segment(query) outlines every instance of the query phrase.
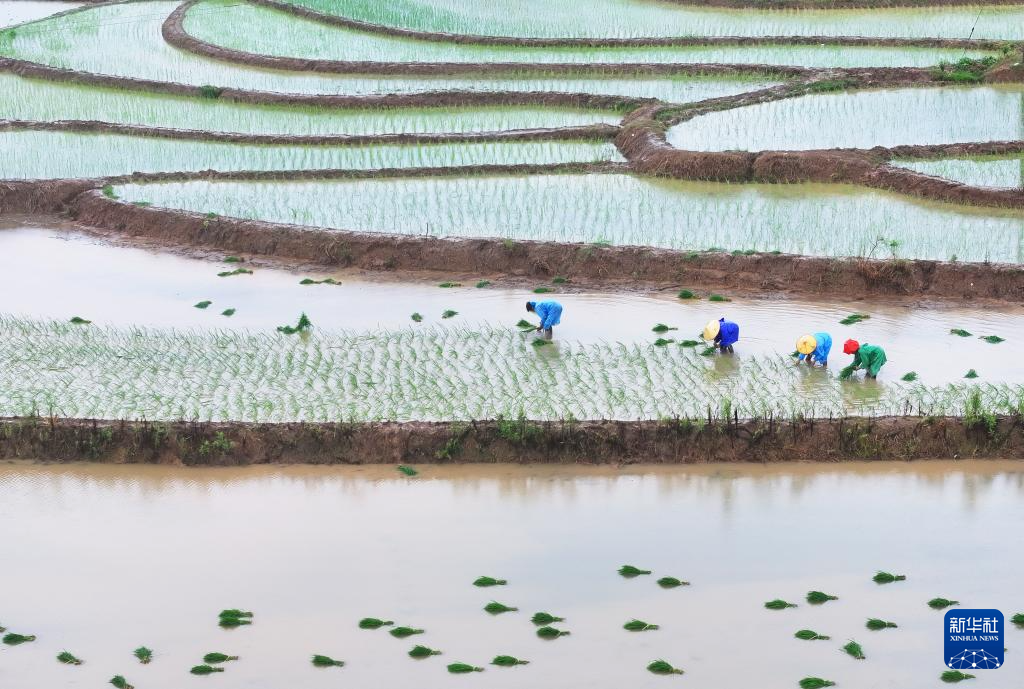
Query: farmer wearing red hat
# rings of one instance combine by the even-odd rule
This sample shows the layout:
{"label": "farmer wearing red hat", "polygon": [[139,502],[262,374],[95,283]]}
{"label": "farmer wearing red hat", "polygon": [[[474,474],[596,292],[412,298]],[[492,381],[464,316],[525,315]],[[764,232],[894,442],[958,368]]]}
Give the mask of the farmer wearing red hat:
{"label": "farmer wearing red hat", "polygon": [[884,350],[878,346],[867,344],[861,344],[854,340],[850,339],[844,343],[844,354],[853,354],[854,358],[852,365],[852,370],[865,369],[867,378],[877,378],[879,371],[887,360]]}

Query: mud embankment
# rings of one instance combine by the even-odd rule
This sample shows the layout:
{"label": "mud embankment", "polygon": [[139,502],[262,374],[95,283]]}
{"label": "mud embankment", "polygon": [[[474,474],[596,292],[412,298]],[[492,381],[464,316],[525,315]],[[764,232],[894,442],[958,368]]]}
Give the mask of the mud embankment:
{"label": "mud embankment", "polygon": [[982,425],[971,428],[962,419],[919,417],[783,421],[646,421],[535,422],[520,420],[455,423],[344,423],[322,424],[163,423],[60,420],[32,418],[0,421],[0,458],[64,462],[75,461],[226,466],[275,463],[284,464],[556,463],[617,464],[644,463],[689,464],[713,462],[763,462],[985,458],[1024,459],[1024,438],[1019,417],[1004,417],[991,431]]}
{"label": "mud embankment", "polygon": [[71,180],[21,181],[0,181],[0,214],[55,214],[67,212],[72,202],[84,192],[98,188],[103,182],[97,180]]}

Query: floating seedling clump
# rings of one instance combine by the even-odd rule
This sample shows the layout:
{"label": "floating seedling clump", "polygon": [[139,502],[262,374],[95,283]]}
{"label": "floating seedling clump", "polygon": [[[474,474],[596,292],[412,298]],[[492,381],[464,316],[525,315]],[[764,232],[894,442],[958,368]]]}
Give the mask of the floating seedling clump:
{"label": "floating seedling clump", "polygon": [[305,332],[312,328],[312,323],[306,314],[302,312],[295,326],[279,326],[276,331],[289,335]]}
{"label": "floating seedling clump", "polygon": [[71,665],[79,665],[83,664],[83,661],[67,651],[63,651],[57,655],[56,658],[60,663]]}
{"label": "floating seedling clump", "polygon": [[940,676],[941,681],[948,683],[954,683],[969,679],[975,679],[974,675],[969,674],[956,670],[948,670],[943,672]]}
{"label": "floating seedling clump", "polygon": [[878,584],[886,584],[906,580],[906,575],[896,575],[883,571],[878,571],[873,577],[873,581]]}
{"label": "floating seedling clump", "polygon": [[562,630],[549,626],[544,626],[537,629],[536,633],[540,638],[549,640],[558,638],[562,636],[567,636],[571,632]]}
{"label": "floating seedling clump", "polygon": [[671,327],[667,325],[662,323],[657,323],[652,329],[653,332],[658,333],[662,333],[674,330],[678,330],[678,327]]}
{"label": "floating seedling clump", "polygon": [[827,687],[835,686],[835,682],[816,677],[805,677],[798,682],[801,689],[823,689]]}
{"label": "floating seedling clump", "polygon": [[78,316],[73,316],[69,322],[73,324],[91,324],[93,321],[82,318]]}
{"label": "floating seedling clump", "polygon": [[389,630],[389,634],[397,638],[406,638],[411,636],[425,633],[425,630],[402,626]]}
{"label": "floating seedling clump", "polygon": [[249,275],[254,274],[252,270],[244,268],[237,268],[230,271],[224,271],[217,274],[218,277],[227,277],[239,275]]}
{"label": "floating seedling clump", "polygon": [[492,601],[483,607],[485,611],[492,614],[499,614],[509,612],[517,611],[518,608],[508,606],[504,604],[494,601]]}
{"label": "floating seedling clump", "polygon": [[536,625],[550,625],[551,623],[564,621],[564,618],[555,616],[546,612],[536,612],[530,620]]}
{"label": "floating seedling clump", "polygon": [[1005,339],[999,336],[995,335],[989,335],[979,338],[991,344],[997,344],[1005,341]]}
{"label": "floating seedling clump", "polygon": [[659,629],[659,626],[655,624],[651,624],[638,619],[634,619],[625,623],[622,627],[628,631],[646,631]]}
{"label": "floating seedling clump", "polygon": [[877,618],[869,618],[866,623],[866,627],[870,630],[876,631],[888,628],[897,628],[897,624]]}
{"label": "floating seedling clump", "polygon": [[233,656],[218,652],[211,652],[204,655],[203,659],[204,663],[211,664],[217,664],[229,661],[235,661],[240,658],[237,656]]}
{"label": "floating seedling clump", "polygon": [[411,315],[411,320],[412,320],[417,323],[419,323],[423,321],[423,317],[420,313],[416,312]]}
{"label": "floating seedling clump", "polygon": [[220,672],[224,672],[225,668],[216,667],[206,664],[193,666],[190,670],[190,673],[196,675],[207,675]]}
{"label": "floating seedling clump", "polygon": [[943,609],[955,605],[959,605],[958,601],[938,597],[930,600],[927,604],[933,609]]}
{"label": "floating seedling clump", "polygon": [[452,310],[448,309],[450,310],[445,310],[442,314],[442,319],[449,319],[459,314],[457,311]]}
{"label": "floating seedling clump", "polygon": [[32,635],[24,635],[12,632],[5,635],[2,640],[4,644],[14,646],[26,643],[36,641],[36,636]]}
{"label": "floating seedling clump", "polygon": [[362,618],[358,624],[359,628],[364,629],[378,629],[384,626],[393,625],[393,621],[388,621],[375,618]]}
{"label": "floating seedling clump", "polygon": [[870,319],[870,315],[861,313],[853,313],[840,320],[840,324],[845,325],[852,325],[861,322],[865,320]]}
{"label": "floating seedling clump", "polygon": [[489,587],[503,585],[507,585],[507,580],[498,579],[487,576],[479,576],[473,583],[474,586],[481,587]]}
{"label": "floating seedling clump", "polygon": [[435,655],[440,655],[441,651],[429,648],[429,647],[418,645],[409,651],[408,655],[413,658],[420,659],[429,657]]}
{"label": "floating seedling clump", "polygon": [[299,282],[300,285],[320,285],[324,284],[329,285],[340,285],[341,283],[337,281],[332,278],[328,278],[321,280],[316,280],[309,278],[305,278]]}
{"label": "floating seedling clump", "polygon": [[194,304],[194,308],[201,309],[205,309],[211,305],[212,301],[208,300],[204,300]]}
{"label": "floating seedling clump", "polygon": [[798,639],[810,641],[813,640],[829,640],[830,636],[821,635],[814,631],[808,629],[798,630],[794,635]]}
{"label": "floating seedling clump", "polygon": [[228,308],[221,313],[222,316],[226,316],[228,317],[232,316],[236,313],[236,309],[234,308]]}
{"label": "floating seedling clump", "polygon": [[475,672],[482,672],[485,670],[481,667],[477,667],[464,663],[457,663],[448,664],[447,668],[448,672],[454,674],[465,674]]}
{"label": "floating seedling clump", "polygon": [[773,610],[780,610],[798,607],[797,604],[791,603],[781,599],[774,599],[763,604],[765,608]]}
{"label": "floating seedling clump", "polygon": [[141,646],[133,651],[133,655],[139,660],[141,664],[147,664],[151,662],[153,653],[151,649]]}
{"label": "floating seedling clump", "polygon": [[232,628],[252,624],[253,613],[237,609],[224,609],[219,614],[219,626],[226,628]]}
{"label": "floating seedling clump", "polygon": [[642,575],[651,575],[651,570],[643,570],[631,565],[623,565],[618,569],[618,574],[624,577],[630,578]]}
{"label": "floating seedling clump", "polygon": [[461,287],[463,283],[455,282],[443,282],[438,285],[441,288],[450,288]]}
{"label": "floating seedling clump", "polygon": [[113,685],[117,689],[134,689],[134,687],[128,683],[124,677],[120,675],[116,675],[109,680],[109,684]]}
{"label": "floating seedling clump", "polygon": [[852,640],[842,647],[842,650],[855,659],[865,659],[866,657],[861,646],[856,642]]}
{"label": "floating seedling clump", "polygon": [[519,659],[515,657],[507,655],[498,655],[492,660],[492,664],[503,667],[510,667],[518,665],[525,665],[529,664],[529,661]]}
{"label": "floating seedling clump", "polygon": [[419,472],[414,468],[410,466],[404,465],[398,465],[397,470],[406,476],[416,476]]}
{"label": "floating seedling clump", "polygon": [[973,334],[966,330],[958,328],[950,329],[951,334],[961,337],[971,337]]}
{"label": "floating seedling clump", "polygon": [[969,379],[974,379],[978,377],[979,375],[976,371],[976,370],[972,368],[964,375],[964,378]]}
{"label": "floating seedling clump", "polygon": [[671,664],[664,660],[659,659],[648,663],[647,670],[655,674],[661,675],[680,674],[684,674],[683,670],[675,668]]}
{"label": "floating seedling clump", "polygon": [[663,588],[673,588],[681,586],[689,586],[691,583],[670,576],[666,576],[657,580],[657,584]]}
{"label": "floating seedling clump", "polygon": [[317,667],[344,667],[344,661],[337,660],[325,655],[314,654],[311,659],[312,664]]}
{"label": "floating seedling clump", "polygon": [[905,374],[901,377],[901,380],[907,382],[912,382],[918,380],[918,374],[912,371]]}
{"label": "floating seedling clump", "polygon": [[820,591],[811,591],[807,593],[806,599],[808,603],[819,605],[831,601],[838,600],[838,597],[824,593]]}

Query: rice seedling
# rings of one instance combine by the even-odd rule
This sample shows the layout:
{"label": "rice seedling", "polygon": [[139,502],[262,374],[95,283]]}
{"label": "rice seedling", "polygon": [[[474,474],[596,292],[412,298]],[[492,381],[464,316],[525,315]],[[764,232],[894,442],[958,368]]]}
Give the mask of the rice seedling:
{"label": "rice seedling", "polygon": [[634,632],[656,630],[660,627],[655,624],[651,624],[638,619],[634,619],[625,623],[623,627],[625,630]]}
{"label": "rice seedling", "polygon": [[133,651],[133,655],[139,660],[141,664],[147,664],[151,662],[153,654],[152,650],[144,646],[141,646]]}
{"label": "rice seedling", "polygon": [[672,339],[659,338],[654,341],[654,346],[663,347],[676,341]]}
{"label": "rice seedling", "polygon": [[623,565],[618,569],[618,574],[623,577],[630,578],[642,575],[651,575],[651,570],[643,570],[631,565]]}
{"label": "rice seedling", "polygon": [[943,672],[940,676],[941,681],[948,683],[954,683],[969,679],[975,678],[976,676],[956,670],[948,670]]}
{"label": "rice seedling", "polygon": [[566,284],[570,281],[568,278],[561,276],[556,276],[552,279],[552,283],[558,285],[562,284]]}
{"label": "rice seedling", "polygon": [[423,321],[423,317],[420,313],[416,312],[414,312],[411,316],[411,320],[417,323],[419,323]]}
{"label": "rice seedling", "polygon": [[888,628],[897,628],[897,624],[877,618],[869,618],[866,623],[867,629],[876,631]]}
{"label": "rice seedling", "polygon": [[691,583],[670,576],[666,576],[658,579],[656,583],[663,588],[673,588],[681,586],[689,586]]}
{"label": "rice seedling", "polygon": [[26,635],[10,632],[5,635],[2,640],[4,644],[13,646],[35,641],[37,636],[31,635]]}
{"label": "rice seedling", "polygon": [[239,659],[239,656],[233,656],[218,652],[211,652],[204,655],[203,659],[204,663],[211,664],[218,664],[230,661],[235,661]]}
{"label": "rice seedling", "polygon": [[798,682],[801,689],[823,689],[826,687],[830,687],[835,686],[835,682],[816,677],[805,677]]}
{"label": "rice seedling", "polygon": [[912,382],[918,380],[918,374],[912,371],[905,374],[901,377],[901,380],[907,382]]}
{"label": "rice seedling", "polygon": [[711,302],[728,302],[732,300],[721,295],[716,294],[712,294],[707,298]]}
{"label": "rice seedling", "polygon": [[684,674],[683,670],[674,667],[666,661],[661,659],[653,661],[647,665],[647,670],[655,674],[661,675],[680,674]]}
{"label": "rice seedling", "polygon": [[811,640],[830,640],[831,637],[819,634],[813,630],[803,629],[795,633],[794,636],[798,639],[810,641]]}
{"label": "rice seedling", "polygon": [[223,316],[229,317],[234,315],[236,313],[236,309],[232,307],[232,308],[225,309],[221,314]]}
{"label": "rice seedling", "polygon": [[885,571],[878,571],[872,578],[873,581],[878,584],[886,584],[906,580],[906,575],[895,575]]}
{"label": "rice seedling", "polygon": [[117,689],[134,689],[133,685],[130,685],[124,677],[120,675],[116,675],[110,679],[109,682],[112,685]]}
{"label": "rice seedling", "polygon": [[819,605],[829,601],[838,600],[837,596],[826,594],[820,591],[811,591],[806,594],[806,599],[808,603]]}
{"label": "rice seedling", "polygon": [[277,331],[287,335],[306,332],[312,328],[312,323],[306,314],[302,312],[295,326],[281,326],[277,327]]}
{"label": "rice seedling", "polygon": [[244,262],[244,259],[240,257],[231,255],[233,256],[227,256],[222,259],[222,262],[227,263],[239,263]]}
{"label": "rice seedling", "polygon": [[442,314],[442,319],[449,319],[459,314],[457,311],[452,310],[448,309],[450,310],[445,310]]}
{"label": "rice seedling", "polygon": [[700,352],[700,356],[708,357],[713,355],[716,351],[716,348],[712,346],[707,346]]}
{"label": "rice seedling", "polygon": [[536,325],[524,319],[521,319],[516,323],[516,327],[526,330],[536,330]]}
{"label": "rice seedling", "polygon": [[1012,623],[1018,626],[1024,626],[1024,613],[1015,613],[1011,619]]}
{"label": "rice seedling", "polygon": [[448,664],[447,667],[448,672],[454,674],[466,674],[474,672],[484,672],[483,668],[459,662]]}
{"label": "rice seedling", "polygon": [[205,309],[209,307],[213,302],[209,300],[204,300],[194,304],[194,308],[201,309]]}
{"label": "rice seedling", "polygon": [[550,340],[542,339],[538,338],[531,341],[531,345],[536,348],[546,347],[553,344]]}
{"label": "rice seedling", "polygon": [[701,343],[697,340],[687,339],[679,341],[679,346],[686,348],[691,348],[695,347]]}
{"label": "rice seedling", "polygon": [[491,664],[502,667],[512,667],[518,665],[525,665],[529,664],[529,661],[519,659],[515,657],[507,655],[498,655],[493,659]]}
{"label": "rice seedling", "polygon": [[305,278],[298,283],[305,286],[312,285],[320,285],[324,284],[331,285],[339,285],[343,283],[337,281],[332,278],[328,278],[321,280],[316,280],[309,278]]}
{"label": "rice seedling", "polygon": [[225,668],[210,666],[212,665],[202,664],[194,666],[189,670],[191,674],[204,676],[215,673],[225,672]]}
{"label": "rice seedling", "polygon": [[537,612],[532,617],[530,621],[536,625],[543,626],[549,625],[555,622],[563,622],[564,618],[555,616],[546,612]]}
{"label": "rice seedling", "polygon": [[550,640],[565,636],[570,635],[569,631],[560,630],[550,626],[543,626],[536,630],[537,636],[543,639]]}
{"label": "rice seedling", "polygon": [[658,333],[662,333],[667,332],[673,330],[678,330],[678,327],[671,327],[667,325],[662,323],[658,323],[652,328],[652,332]]}
{"label": "rice seedling", "polygon": [[82,318],[78,316],[74,316],[70,319],[70,323],[75,324],[89,324],[93,321]]}
{"label": "rice seedling", "polygon": [[344,661],[337,660],[325,655],[315,654],[311,658],[311,662],[314,666],[323,668],[328,667],[344,667]]}
{"label": "rice seedling", "polygon": [[853,313],[840,320],[840,324],[845,325],[852,325],[861,322],[865,320],[870,319],[870,315],[861,313]]}
{"label": "rice seedling", "polygon": [[397,468],[398,471],[406,476],[416,476],[419,472],[414,468],[410,466],[406,465],[398,465]]}
{"label": "rice seedling", "polygon": [[63,651],[57,655],[56,658],[60,663],[71,665],[79,665],[83,664],[83,661],[67,651]]}
{"label": "rice seedling", "polygon": [[542,294],[550,293],[555,291],[554,289],[546,286],[539,286],[532,289],[533,293]]}
{"label": "rice seedling", "polygon": [[461,287],[463,283],[455,282],[443,282],[438,285],[441,288],[450,288]]}
{"label": "rice seedling", "polygon": [[851,364],[841,369],[838,376],[840,380],[846,380],[850,378],[854,372],[855,368],[854,364]]}
{"label": "rice seedling", "polygon": [[964,376],[964,378],[969,379],[974,379],[978,377],[979,377],[979,375],[974,368],[968,370],[968,371]]}
{"label": "rice seedling", "polygon": [[1005,341],[1005,339],[999,336],[995,335],[986,335],[979,338],[991,344],[997,344]]}
{"label": "rice seedling", "polygon": [[410,636],[426,633],[424,629],[417,629],[403,626],[399,626],[389,630],[389,634],[396,638],[404,639]]}
{"label": "rice seedling", "polygon": [[239,275],[249,275],[254,274],[252,270],[244,268],[237,268],[230,271],[222,271],[217,274],[218,277],[227,277]]}
{"label": "rice seedling", "polygon": [[950,329],[950,334],[952,334],[961,337],[971,337],[973,334],[966,330],[958,328]]}
{"label": "rice seedling", "polygon": [[491,614],[501,614],[503,613],[517,611],[518,608],[508,606],[504,604],[494,601],[492,601],[483,607],[485,611]]}
{"label": "rice seedling", "polygon": [[855,641],[851,640],[841,648],[842,650],[855,659],[865,659],[866,657],[861,646]]}
{"label": "rice seedling", "polygon": [[480,289],[485,288],[491,285],[491,282],[488,280],[482,280],[478,282],[477,282],[475,286],[476,288]]}
{"label": "rice seedling", "polygon": [[436,655],[441,655],[441,651],[420,645],[417,645],[407,653],[411,658],[421,659]]}
{"label": "rice seedling", "polygon": [[780,610],[798,607],[797,604],[791,603],[781,599],[774,599],[763,604],[765,608],[773,610]]}
{"label": "rice seedling", "polygon": [[697,299],[696,294],[690,290],[684,289],[678,292],[677,296],[679,299],[686,300]]}
{"label": "rice seedling", "polygon": [[933,609],[941,610],[955,605],[959,605],[958,601],[937,597],[928,601],[927,605]]}
{"label": "rice seedling", "polygon": [[499,579],[488,576],[479,576],[473,583],[474,586],[481,587],[487,587],[503,585],[507,585],[507,580]]}
{"label": "rice seedling", "polygon": [[394,624],[393,621],[387,621],[376,618],[362,618],[358,624],[359,628],[364,629],[378,629],[384,626],[389,626]]}

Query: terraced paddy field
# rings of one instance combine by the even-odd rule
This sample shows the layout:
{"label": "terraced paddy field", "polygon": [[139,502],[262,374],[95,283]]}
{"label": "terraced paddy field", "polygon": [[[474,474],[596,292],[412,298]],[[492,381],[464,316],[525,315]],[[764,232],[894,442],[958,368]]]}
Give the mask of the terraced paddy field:
{"label": "terraced paddy field", "polygon": [[964,184],[985,187],[1010,188],[1024,188],[1024,158],[1020,157],[1001,158],[991,157],[978,159],[958,159],[896,162],[896,165],[922,173],[952,180]]}

